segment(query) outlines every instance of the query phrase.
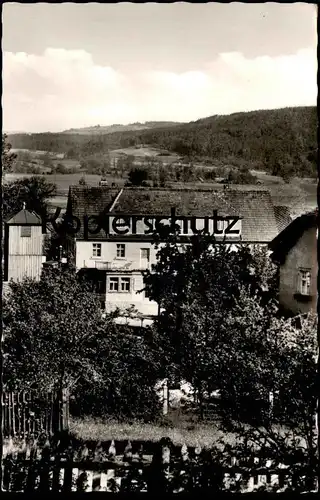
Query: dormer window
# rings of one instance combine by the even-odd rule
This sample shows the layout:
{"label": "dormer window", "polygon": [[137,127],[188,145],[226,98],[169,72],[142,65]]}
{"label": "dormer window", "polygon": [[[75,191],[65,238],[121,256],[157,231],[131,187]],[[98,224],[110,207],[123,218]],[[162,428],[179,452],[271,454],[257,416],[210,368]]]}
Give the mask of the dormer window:
{"label": "dormer window", "polygon": [[309,296],[311,292],[311,270],[309,269],[300,269],[299,273],[298,288],[298,293],[305,296]]}
{"label": "dormer window", "polygon": [[21,226],[21,231],[20,233],[21,237],[31,237],[31,226]]}

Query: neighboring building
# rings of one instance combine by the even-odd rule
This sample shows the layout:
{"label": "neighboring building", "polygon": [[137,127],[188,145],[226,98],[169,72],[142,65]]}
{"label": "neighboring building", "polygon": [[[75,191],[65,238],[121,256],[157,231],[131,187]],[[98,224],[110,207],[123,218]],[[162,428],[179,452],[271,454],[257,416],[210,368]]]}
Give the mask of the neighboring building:
{"label": "neighboring building", "polygon": [[314,211],[294,219],[268,246],[272,252],[271,258],[274,262],[278,263],[280,267],[279,278],[279,300],[280,304],[284,309],[293,314],[297,314],[306,313],[310,311],[316,311],[317,303],[317,231],[318,213]]}
{"label": "neighboring building", "polygon": [[40,217],[36,213],[26,210],[25,205],[22,210],[5,222],[4,227],[4,283],[11,280],[20,281],[26,277],[28,277],[39,280],[42,269],[42,265],[45,260],[43,245],[42,222]]}
{"label": "neighboring building", "polygon": [[[69,191],[67,215],[77,217],[81,226],[75,237],[76,249],[76,268],[97,282],[102,304],[109,312],[117,307],[123,309],[132,305],[146,318],[151,318],[158,313],[158,305],[150,301],[143,291],[143,272],[156,262],[156,251],[153,244],[152,228],[158,219],[171,217],[171,209],[175,209],[175,215],[181,228],[181,233],[186,239],[192,234],[191,227],[198,229],[205,227],[205,218],[211,218],[216,210],[219,216],[230,216],[229,222],[218,223],[217,228],[220,234],[215,236],[220,239],[224,236],[229,244],[243,243],[267,245],[279,232],[269,191],[207,190],[196,190],[184,189],[176,190],[136,188],[113,189],[100,187],[72,186]],[[233,233],[226,234],[230,221],[237,217],[242,218],[233,225]],[[188,228],[178,217],[196,217],[196,222],[188,222]],[[91,216],[97,216],[103,212],[103,227]],[[86,235],[85,227],[86,219],[89,230]],[[208,225],[213,232],[212,221]]]}

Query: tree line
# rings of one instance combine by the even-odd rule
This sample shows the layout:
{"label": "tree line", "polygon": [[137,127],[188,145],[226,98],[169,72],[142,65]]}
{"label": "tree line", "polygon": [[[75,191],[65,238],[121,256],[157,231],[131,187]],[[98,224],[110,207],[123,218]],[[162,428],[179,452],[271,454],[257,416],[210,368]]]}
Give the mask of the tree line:
{"label": "tree line", "polygon": [[91,136],[79,134],[48,133],[42,134],[17,134],[9,137],[15,148],[64,152],[68,158],[80,159],[97,154],[106,154],[112,149],[131,147],[143,144],[174,152],[186,157],[210,161],[218,160],[224,165],[232,159],[241,159],[249,168],[263,169],[273,174],[288,177],[298,176],[303,177],[314,177],[316,173],[317,151],[317,115],[315,107],[298,107],[278,110],[258,111],[246,113],[238,113],[227,116],[215,116],[186,124],[143,131],[131,131]]}

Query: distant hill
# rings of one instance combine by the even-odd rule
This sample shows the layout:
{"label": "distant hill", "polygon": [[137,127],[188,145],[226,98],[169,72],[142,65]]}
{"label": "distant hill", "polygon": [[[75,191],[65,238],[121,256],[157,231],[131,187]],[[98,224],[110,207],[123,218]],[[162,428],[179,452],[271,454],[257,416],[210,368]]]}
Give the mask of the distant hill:
{"label": "distant hill", "polygon": [[267,161],[275,156],[293,162],[299,161],[306,156],[312,163],[315,159],[314,155],[317,150],[317,112],[316,107],[297,107],[274,110],[266,110],[218,116],[218,115],[202,119],[171,129],[145,131],[141,136],[141,142],[152,145],[165,148],[180,154],[212,158],[225,158],[229,156],[236,156],[249,161]]}
{"label": "distant hill", "polygon": [[191,159],[200,159],[209,163],[242,165],[257,169],[262,169],[277,175],[315,176],[317,171],[317,107],[296,107],[273,110],[265,110],[219,116],[213,116],[185,124],[175,124],[164,122],[147,122],[147,124],[132,124],[132,127],[147,127],[139,130],[126,130],[98,133],[77,133],[73,131],[57,134],[24,134],[10,135],[9,140],[14,148],[52,151],[65,153],[67,157],[77,159],[92,155],[102,155],[113,149],[133,147],[143,144],[156,148],[161,151],[166,150]]}
{"label": "distant hill", "polygon": [[126,125],[116,124],[105,126],[98,125],[89,127],[77,128],[72,128],[68,130],[63,131],[62,133],[67,134],[95,135],[99,135],[108,134],[116,132],[136,131],[145,130],[162,127],[171,127],[183,124],[180,122],[172,122],[151,121],[143,123],[138,122]]}

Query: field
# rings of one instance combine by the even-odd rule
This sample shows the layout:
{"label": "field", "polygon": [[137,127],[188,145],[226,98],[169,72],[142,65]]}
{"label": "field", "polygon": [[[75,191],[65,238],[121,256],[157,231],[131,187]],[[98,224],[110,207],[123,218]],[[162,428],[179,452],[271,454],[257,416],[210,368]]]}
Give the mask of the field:
{"label": "field", "polygon": [[180,156],[176,154],[171,152],[167,152],[156,148],[143,146],[141,147],[131,147],[119,149],[114,150],[110,151],[110,158],[122,156],[133,156],[137,159],[143,159],[152,157],[156,157],[157,160],[161,160],[165,163],[170,163],[179,161]]}

